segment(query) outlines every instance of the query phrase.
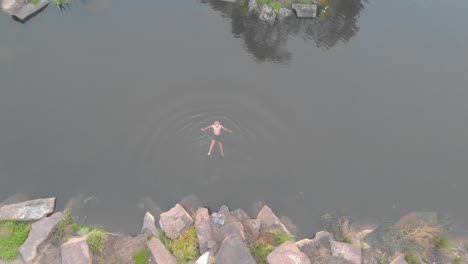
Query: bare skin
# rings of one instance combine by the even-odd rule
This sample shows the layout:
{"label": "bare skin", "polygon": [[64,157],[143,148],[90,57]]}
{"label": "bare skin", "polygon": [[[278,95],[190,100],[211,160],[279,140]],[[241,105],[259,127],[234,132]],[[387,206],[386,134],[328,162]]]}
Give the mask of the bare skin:
{"label": "bare skin", "polygon": [[[221,130],[228,131],[226,132],[232,133],[232,130],[230,130],[222,126],[219,121],[215,121],[213,124],[204,128],[201,128],[202,131],[206,131],[207,129],[212,128],[213,130],[213,134],[215,137],[216,138],[220,136],[221,134]],[[206,155],[210,155],[213,148],[216,142],[216,140],[214,139],[212,139],[208,154]],[[224,154],[222,142],[218,140],[218,143],[221,155],[224,157]]]}

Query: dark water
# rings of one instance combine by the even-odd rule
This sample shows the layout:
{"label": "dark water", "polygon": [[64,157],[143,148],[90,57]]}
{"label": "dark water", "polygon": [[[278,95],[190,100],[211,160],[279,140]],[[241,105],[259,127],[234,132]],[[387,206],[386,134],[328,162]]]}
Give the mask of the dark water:
{"label": "dark water", "polygon": [[[74,2],[67,11],[61,12],[53,5],[23,25],[5,14],[0,14],[0,201],[20,192],[31,198],[57,195],[60,209],[69,205],[82,220],[117,231],[137,233],[145,210],[168,209],[187,195],[194,194],[203,204],[215,209],[225,202],[233,209],[240,207],[252,213],[258,200],[268,204],[279,214],[290,217],[302,236],[310,236],[320,228],[320,215],[333,210],[360,219],[382,219],[396,217],[412,210],[434,210],[451,214],[465,230],[468,225],[467,195],[468,177],[468,29],[466,20],[467,0],[454,0],[441,5],[440,1],[335,1],[323,19],[287,22],[269,27],[246,15],[244,7],[211,1],[138,1],[87,0]],[[225,158],[215,151],[212,157],[206,157],[211,137],[198,129],[217,120],[235,133],[224,138]]]}

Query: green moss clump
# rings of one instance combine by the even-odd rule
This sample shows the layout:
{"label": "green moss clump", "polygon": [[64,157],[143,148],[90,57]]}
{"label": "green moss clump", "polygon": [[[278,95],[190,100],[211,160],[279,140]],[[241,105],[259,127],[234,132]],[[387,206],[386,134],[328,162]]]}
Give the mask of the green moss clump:
{"label": "green moss clump", "polygon": [[0,258],[7,260],[11,260],[16,258],[19,252],[19,248],[24,242],[27,238],[31,229],[31,225],[23,222],[15,221],[0,221]]}
{"label": "green moss clump", "polygon": [[435,245],[437,249],[442,250],[447,250],[449,248],[450,244],[450,240],[448,236],[449,235],[442,235],[442,236],[438,238],[435,242]]}
{"label": "green moss clump", "polygon": [[457,256],[456,258],[455,256],[454,263],[457,264],[461,264],[465,263],[465,261],[463,257],[459,256]]}
{"label": "green moss clump", "polygon": [[266,259],[268,255],[269,254],[274,250],[274,246],[270,244],[266,244],[264,245],[260,244],[256,244],[256,245],[250,248],[250,251],[256,262],[256,263],[261,264],[267,264],[267,260]]}
{"label": "green moss clump", "polygon": [[104,244],[106,239],[106,235],[103,231],[96,229],[94,229],[88,234],[87,241],[88,246],[91,252],[98,254],[102,253],[104,249]]}
{"label": "green moss clump", "polygon": [[177,239],[171,243],[170,249],[171,251],[178,261],[178,263],[184,264],[189,262],[191,260],[196,261],[199,256],[199,247],[197,235],[195,226],[191,226],[188,230]]}
{"label": "green moss clump", "polygon": [[40,2],[40,0],[28,0],[28,3],[35,5],[39,4]]}
{"label": "green moss clump", "polygon": [[150,256],[150,250],[146,247],[136,252],[133,257],[134,264],[144,264],[148,263],[148,260]]}
{"label": "green moss clump", "polygon": [[389,262],[389,260],[387,256],[385,255],[381,255],[380,257],[379,255],[378,262],[380,264],[388,264]]}
{"label": "green moss clump", "polygon": [[413,251],[408,251],[405,255],[405,259],[408,263],[409,264],[421,264],[421,262],[418,254]]}

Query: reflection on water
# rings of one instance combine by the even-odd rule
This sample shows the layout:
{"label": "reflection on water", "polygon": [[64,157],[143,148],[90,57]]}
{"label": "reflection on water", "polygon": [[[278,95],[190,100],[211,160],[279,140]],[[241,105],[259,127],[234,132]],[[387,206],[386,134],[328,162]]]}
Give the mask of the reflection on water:
{"label": "reflection on water", "polygon": [[349,41],[358,32],[359,28],[357,24],[359,14],[365,8],[361,0],[351,0],[347,1],[335,0],[330,1],[330,6],[315,19],[298,19],[292,17],[272,25],[259,21],[256,14],[246,14],[243,6],[235,4],[223,2],[218,0],[206,1],[214,10],[221,12],[224,17],[231,19],[232,35],[243,40],[245,49],[253,56],[256,61],[261,62],[269,61],[286,64],[290,62],[292,57],[292,52],[287,49],[288,39],[291,36],[299,36],[305,40],[313,40],[316,46],[328,49],[338,44],[340,41],[345,42]]}

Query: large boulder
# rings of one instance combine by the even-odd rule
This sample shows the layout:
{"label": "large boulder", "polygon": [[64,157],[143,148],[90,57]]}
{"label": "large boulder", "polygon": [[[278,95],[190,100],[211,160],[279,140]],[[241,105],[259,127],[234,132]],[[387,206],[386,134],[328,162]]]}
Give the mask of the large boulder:
{"label": "large boulder", "polygon": [[331,251],[332,259],[340,263],[340,262],[348,264],[361,264],[361,246],[359,245],[343,243],[338,242],[334,241],[331,241]]}
{"label": "large boulder", "polygon": [[230,235],[223,241],[216,255],[214,264],[256,264],[256,263],[250,252],[240,237],[236,235]]}
{"label": "large boulder", "polygon": [[199,244],[199,248],[200,254],[205,254],[203,253],[210,251],[209,242],[213,240],[212,228],[210,222],[210,216],[207,208],[200,208],[196,211],[196,215],[195,220],[196,218],[195,225],[196,231]]}
{"label": "large boulder", "polygon": [[18,13],[21,9],[27,2],[26,0],[3,0],[1,6],[2,10],[8,14],[10,15],[14,15]]}
{"label": "large boulder", "polygon": [[269,230],[276,229],[282,231],[288,235],[292,235],[289,231],[276,215],[273,212],[269,207],[265,205],[260,211],[257,216],[258,217],[256,218],[260,220],[260,234]]}
{"label": "large boulder", "polygon": [[47,216],[53,212],[55,207],[55,202],[56,198],[54,197],[52,198],[40,199],[32,200],[20,203],[7,205],[0,207],[0,220],[7,220],[30,221],[35,221]]}
{"label": "large boulder", "polygon": [[158,234],[158,230],[156,229],[154,216],[151,213],[147,212],[145,213],[141,234],[154,235],[156,236]]}
{"label": "large boulder", "polygon": [[76,237],[69,239],[69,241],[61,245],[61,252],[62,264],[92,264],[92,258],[90,254],[88,245],[86,241],[87,237],[88,236]]}
{"label": "large boulder", "polygon": [[266,4],[264,4],[261,8],[259,18],[262,21],[272,24],[275,22],[276,18],[276,13],[274,9],[270,6]]}
{"label": "large boulder", "polygon": [[37,255],[37,250],[40,245],[48,238],[55,227],[60,221],[64,220],[62,213],[58,212],[49,217],[40,220],[32,224],[31,230],[25,242],[21,245],[19,250],[23,258],[27,262],[32,261]]}
{"label": "large boulder", "polygon": [[147,243],[148,248],[149,248],[152,255],[153,259],[156,263],[157,264],[177,264],[177,262],[175,258],[158,238],[154,237],[152,237]]}
{"label": "large boulder", "polygon": [[294,4],[290,7],[292,7],[292,9],[296,11],[296,14],[298,18],[315,18],[317,13],[317,6],[313,4]]}
{"label": "large boulder", "polygon": [[180,204],[176,204],[173,208],[166,212],[161,214],[159,223],[166,236],[172,239],[176,239],[186,231],[194,222],[191,216],[187,212]]}
{"label": "large boulder", "polygon": [[275,249],[267,256],[267,260],[269,264],[310,264],[311,262],[307,256],[302,252],[298,248],[295,243],[291,241],[287,241]]}
{"label": "large boulder", "polygon": [[237,235],[244,241],[245,239],[244,228],[240,221],[239,221],[237,217],[233,216],[226,205],[223,205],[217,213],[212,214],[212,222],[211,220],[212,225],[213,237],[214,241],[218,243],[222,243],[226,237],[233,234]]}

